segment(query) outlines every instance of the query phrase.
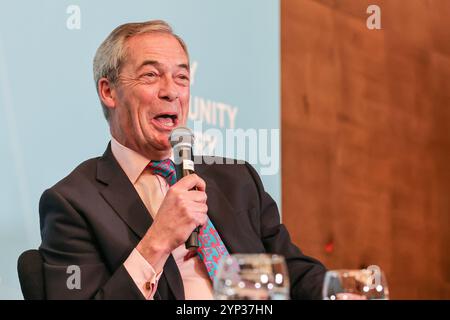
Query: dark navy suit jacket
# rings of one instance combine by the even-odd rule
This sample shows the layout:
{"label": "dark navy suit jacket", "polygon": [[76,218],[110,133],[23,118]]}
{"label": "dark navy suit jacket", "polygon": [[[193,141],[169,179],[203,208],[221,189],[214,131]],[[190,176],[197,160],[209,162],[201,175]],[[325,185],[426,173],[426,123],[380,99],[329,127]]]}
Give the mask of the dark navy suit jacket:
{"label": "dark navy suit jacket", "polygon": [[[114,157],[109,145],[103,156],[88,160],[80,165],[65,178],[43,193],[39,205],[42,243],[39,249],[44,259],[45,286],[47,299],[145,299],[124,267],[124,262],[152,224],[152,218],[135,189]],[[320,262],[303,254],[291,241],[286,228],[280,221],[279,213],[275,202],[264,190],[261,180],[253,168],[248,164],[196,164],[196,173],[206,181],[208,215],[230,253],[276,253],[284,256],[287,262],[291,286],[292,299],[320,299],[321,290],[325,269]],[[168,257],[154,299],[184,299],[184,289],[180,274],[173,257]],[[67,281],[71,274],[66,272],[69,265],[78,265],[81,272],[81,288],[68,289]]]}

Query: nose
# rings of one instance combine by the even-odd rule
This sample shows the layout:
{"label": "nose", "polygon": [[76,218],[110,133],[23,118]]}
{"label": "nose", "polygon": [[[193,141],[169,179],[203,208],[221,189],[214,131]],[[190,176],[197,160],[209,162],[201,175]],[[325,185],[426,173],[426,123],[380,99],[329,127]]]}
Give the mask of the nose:
{"label": "nose", "polygon": [[169,102],[176,100],[178,97],[178,91],[176,85],[173,80],[171,76],[165,76],[160,83],[161,83],[159,93],[159,98],[164,100],[171,101]]}

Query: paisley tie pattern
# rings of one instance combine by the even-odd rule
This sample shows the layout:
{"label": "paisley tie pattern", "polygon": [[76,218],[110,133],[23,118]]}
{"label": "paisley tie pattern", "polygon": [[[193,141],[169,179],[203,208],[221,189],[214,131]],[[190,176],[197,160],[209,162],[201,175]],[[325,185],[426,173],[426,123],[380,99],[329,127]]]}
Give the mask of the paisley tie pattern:
{"label": "paisley tie pattern", "polygon": [[[210,278],[213,282],[217,271],[219,263],[222,257],[229,255],[227,250],[217,231],[209,218],[208,217],[207,223],[200,228],[199,239],[200,246],[197,250],[198,255],[205,265]],[[151,161],[148,166],[152,173],[164,177],[169,185],[172,186],[177,180],[175,166],[173,162],[169,159],[158,161]]]}

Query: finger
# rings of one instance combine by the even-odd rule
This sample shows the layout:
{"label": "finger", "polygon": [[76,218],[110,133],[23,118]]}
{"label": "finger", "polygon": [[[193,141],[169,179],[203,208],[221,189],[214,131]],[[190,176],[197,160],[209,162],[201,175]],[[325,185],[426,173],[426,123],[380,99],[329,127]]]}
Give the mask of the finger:
{"label": "finger", "polygon": [[188,198],[188,199],[193,201],[202,203],[206,203],[207,199],[207,194],[203,191],[191,190],[187,192]]}
{"label": "finger", "polygon": [[206,214],[202,214],[200,218],[200,225],[202,226],[206,224],[208,220],[208,215]]}
{"label": "finger", "polygon": [[208,220],[208,215],[205,213],[201,212],[197,212],[195,215],[195,218],[196,226],[202,226],[206,224]]}
{"label": "finger", "polygon": [[208,211],[208,207],[206,204],[198,202],[192,202],[189,206],[187,210],[189,212],[193,212],[191,213],[206,215],[207,211]]}
{"label": "finger", "polygon": [[190,190],[194,188],[195,188],[200,191],[205,191],[206,187],[206,185],[205,181],[195,174],[191,174],[189,175],[184,177],[177,182],[174,186],[183,190]]}

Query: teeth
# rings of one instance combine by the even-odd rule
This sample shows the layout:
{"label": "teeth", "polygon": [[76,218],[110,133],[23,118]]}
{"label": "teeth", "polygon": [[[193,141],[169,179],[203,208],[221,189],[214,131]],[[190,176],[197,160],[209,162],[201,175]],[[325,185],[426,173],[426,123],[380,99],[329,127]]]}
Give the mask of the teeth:
{"label": "teeth", "polygon": [[158,121],[159,122],[164,125],[169,127],[173,127],[174,126],[174,122],[172,118],[169,117],[167,118],[162,117],[157,119]]}

